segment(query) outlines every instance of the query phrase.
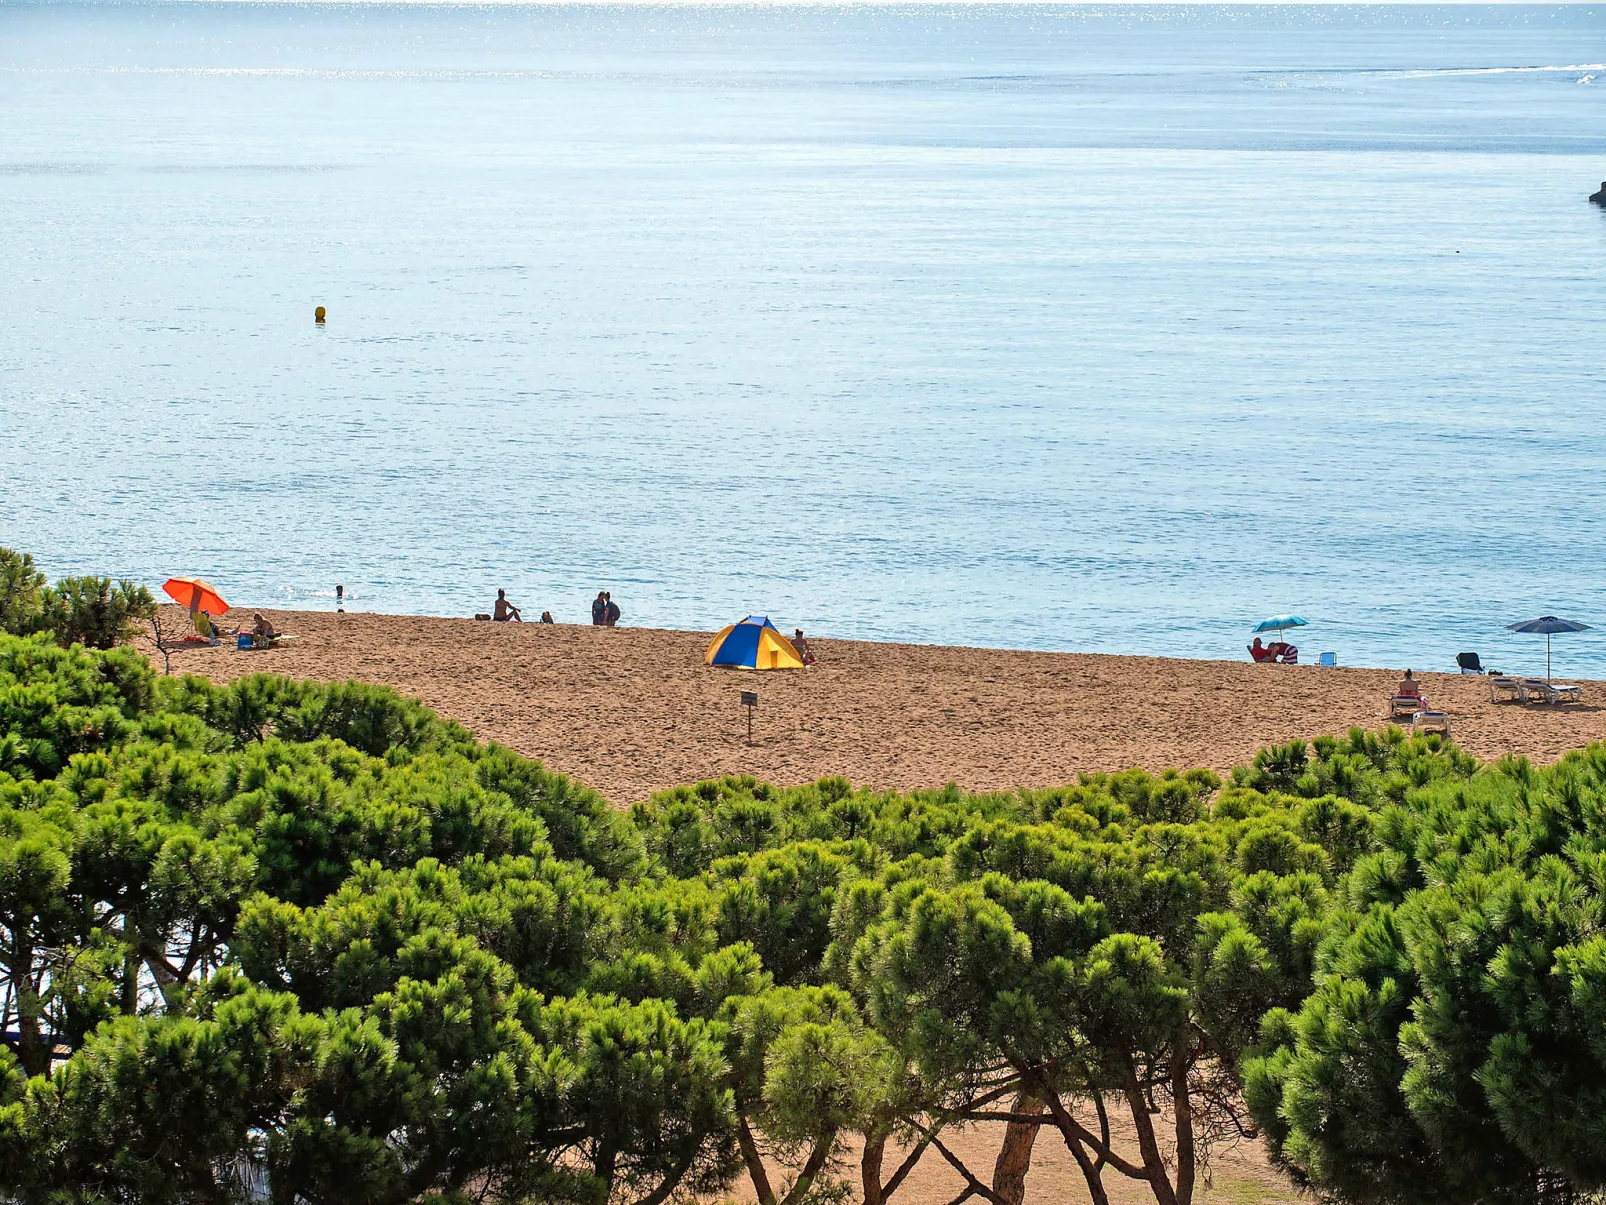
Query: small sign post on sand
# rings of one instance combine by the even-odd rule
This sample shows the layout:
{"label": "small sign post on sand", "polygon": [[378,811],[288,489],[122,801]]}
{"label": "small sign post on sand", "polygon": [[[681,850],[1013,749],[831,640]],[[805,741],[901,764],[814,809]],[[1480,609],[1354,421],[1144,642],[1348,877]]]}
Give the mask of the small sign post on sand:
{"label": "small sign post on sand", "polygon": [[740,694],[740,701],[742,706],[747,709],[748,741],[751,744],[752,738],[753,715],[758,703],[757,691],[742,690]]}

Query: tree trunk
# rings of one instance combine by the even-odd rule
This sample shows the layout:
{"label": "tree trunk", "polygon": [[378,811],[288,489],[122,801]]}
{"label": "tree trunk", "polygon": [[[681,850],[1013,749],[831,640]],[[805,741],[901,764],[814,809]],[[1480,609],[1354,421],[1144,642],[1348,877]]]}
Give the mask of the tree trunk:
{"label": "tree trunk", "polygon": [[120,1010],[124,1016],[134,1016],[138,1010],[138,979],[141,960],[137,949],[132,941],[128,939],[128,929],[125,924],[124,933],[124,961],[121,988]]}
{"label": "tree trunk", "polygon": [[865,1143],[861,1157],[861,1182],[864,1205],[882,1205],[883,1199],[881,1178],[886,1145],[889,1133],[881,1127],[865,1135]]}
{"label": "tree trunk", "polygon": [[754,1137],[745,1113],[738,1113],[738,1144],[760,1205],[775,1205],[775,1196]]}
{"label": "tree trunk", "polygon": [[[996,1160],[992,1183],[993,1191],[1009,1205],[1022,1205],[1025,1193],[1025,1182],[1029,1169],[1034,1145],[1041,1122],[1009,1121],[1007,1125],[1002,1145]],[[1010,1109],[1014,1113],[1042,1114],[1046,1108],[1046,1104],[1026,1090],[1021,1090]]]}
{"label": "tree trunk", "polygon": [[1196,1176],[1196,1158],[1188,1081],[1188,1075],[1191,1059],[1191,1037],[1186,1022],[1180,1028],[1173,1053],[1172,1076],[1173,1105],[1175,1113],[1176,1163],[1176,1205],[1191,1205]]}
{"label": "tree trunk", "polygon": [[1160,1152],[1146,1098],[1132,1069],[1127,1067],[1125,1093],[1137,1133],[1144,1169],[1157,1205],[1178,1205],[1176,1196]]}
{"label": "tree trunk", "polygon": [[1100,1153],[1096,1159],[1091,1156],[1078,1133],[1079,1127],[1054,1089],[1039,1081],[1040,1090],[1046,1092],[1046,1104],[1068,1150],[1072,1154],[1084,1176],[1092,1205],[1109,1205],[1108,1194],[1102,1183],[1102,1174],[1107,1155]]}
{"label": "tree trunk", "polygon": [[618,1152],[617,1147],[608,1142],[602,1142],[599,1147],[594,1166],[594,1173],[603,1184],[605,1197],[611,1197],[613,1185],[616,1174]]}
{"label": "tree trunk", "polygon": [[31,947],[18,943],[13,963],[13,978],[18,1024],[18,1059],[25,1073],[30,1077],[49,1073],[51,1052],[47,1050],[39,1032],[39,1027],[42,1013],[41,1002],[32,982],[33,954]]}
{"label": "tree trunk", "polygon": [[837,1131],[833,1130],[817,1138],[816,1143],[797,1178],[780,1205],[797,1205],[807,1194],[810,1188],[826,1164],[830,1153],[835,1143]]}

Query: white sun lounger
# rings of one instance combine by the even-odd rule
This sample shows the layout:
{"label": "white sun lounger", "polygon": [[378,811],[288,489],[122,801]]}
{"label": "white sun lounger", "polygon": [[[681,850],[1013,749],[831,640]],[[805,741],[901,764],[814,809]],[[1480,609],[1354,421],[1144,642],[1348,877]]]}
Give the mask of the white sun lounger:
{"label": "white sun lounger", "polygon": [[1525,679],[1521,684],[1524,703],[1536,703],[1548,705],[1558,705],[1564,703],[1577,703],[1582,701],[1582,692],[1580,687],[1574,684],[1550,683],[1537,679]]}
{"label": "white sun lounger", "polygon": [[1389,705],[1389,718],[1393,719],[1405,716],[1412,716],[1424,708],[1424,700],[1419,696],[1402,696],[1391,697]]}
{"label": "white sun lounger", "polygon": [[1512,701],[1523,702],[1523,689],[1522,684],[1518,679],[1507,676],[1492,676],[1487,679],[1490,692],[1491,702]]}
{"label": "white sun lounger", "polygon": [[1412,715],[1412,734],[1437,732],[1448,738],[1450,734],[1450,722],[1447,713],[1434,710],[1421,710]]}

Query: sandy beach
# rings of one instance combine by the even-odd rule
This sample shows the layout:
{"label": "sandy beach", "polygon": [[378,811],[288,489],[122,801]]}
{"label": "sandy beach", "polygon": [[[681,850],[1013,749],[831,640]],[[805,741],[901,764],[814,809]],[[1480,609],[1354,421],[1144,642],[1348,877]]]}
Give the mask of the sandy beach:
{"label": "sandy beach", "polygon": [[[593,786],[621,807],[671,785],[745,772],[784,785],[836,773],[869,787],[908,789],[953,781],[968,789],[1056,785],[1087,771],[1203,766],[1226,772],[1269,742],[1382,725],[1398,671],[910,645],[810,638],[821,664],[805,671],[756,673],[709,668],[702,663],[708,633],[360,614],[263,611],[292,640],[272,651],[242,652],[230,646],[186,649],[172,655],[173,672],[202,674],[220,681],[259,671],[318,679],[357,679],[391,685],[472,729]],[[1518,752],[1543,763],[1606,735],[1606,683],[1584,682],[1584,705],[1553,710],[1492,703],[1480,677],[1430,672],[1425,662],[1413,666],[1431,703],[1450,713],[1455,742],[1482,759]],[[746,688],[760,696],[750,744],[738,693]],[[224,626],[250,625],[251,610],[236,607]],[[164,608],[164,625],[186,619],[178,608]]]}

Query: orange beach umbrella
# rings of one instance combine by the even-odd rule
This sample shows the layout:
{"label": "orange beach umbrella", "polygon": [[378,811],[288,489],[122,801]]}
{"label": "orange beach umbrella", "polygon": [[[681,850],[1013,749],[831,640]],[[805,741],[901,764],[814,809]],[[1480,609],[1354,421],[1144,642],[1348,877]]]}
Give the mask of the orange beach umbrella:
{"label": "orange beach umbrella", "polygon": [[229,609],[228,604],[210,584],[198,578],[174,577],[167,580],[162,587],[165,593],[179,603],[192,611],[203,611],[213,615],[221,615]]}

